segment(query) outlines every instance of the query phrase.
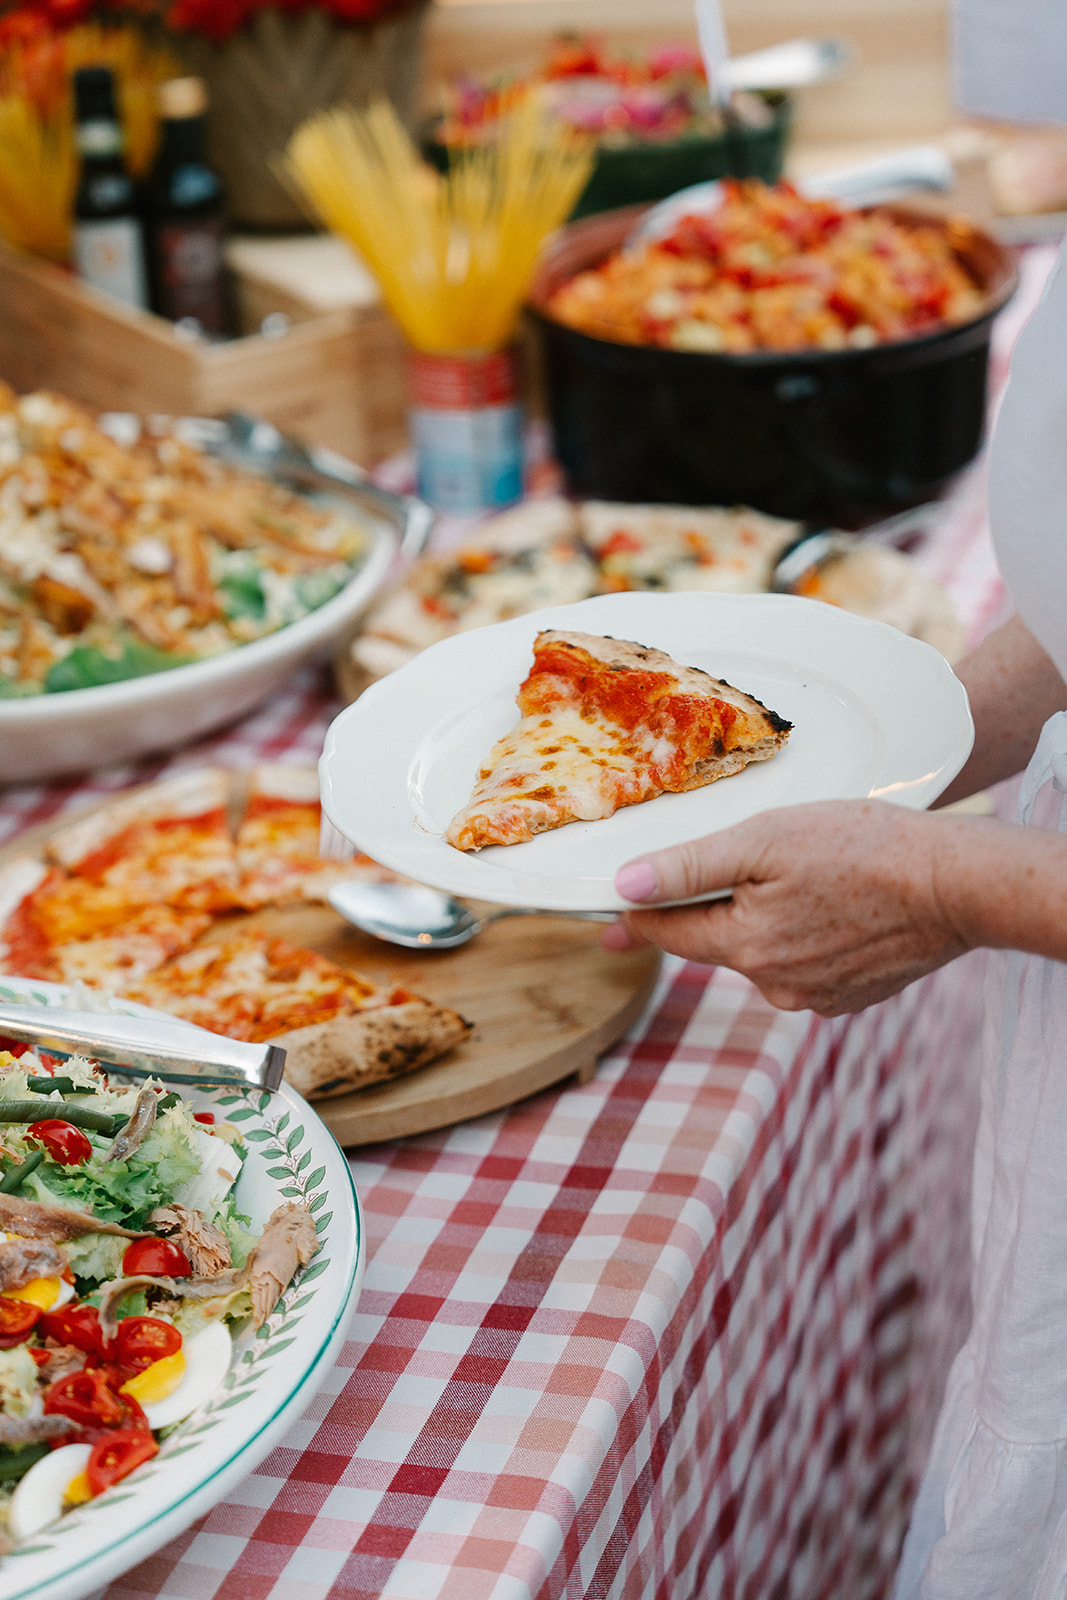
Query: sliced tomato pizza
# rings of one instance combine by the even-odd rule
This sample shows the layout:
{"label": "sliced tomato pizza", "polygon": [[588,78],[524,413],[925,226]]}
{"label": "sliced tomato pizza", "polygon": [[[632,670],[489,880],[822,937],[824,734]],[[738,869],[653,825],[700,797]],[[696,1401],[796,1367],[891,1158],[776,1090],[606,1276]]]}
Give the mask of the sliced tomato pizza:
{"label": "sliced tomato pizza", "polygon": [[320,832],[321,814],[317,774],[313,768],[274,764],[254,769],[250,776],[245,804],[236,835],[237,892],[241,905],[249,909],[301,900],[324,899],[336,881],[354,876],[384,882],[396,876],[361,853],[346,863],[324,862],[320,856]]}
{"label": "sliced tomato pizza", "polygon": [[114,993],[190,945],[212,922],[208,912],[160,904],[146,905],[128,901],[119,889],[64,874],[61,869],[29,856],[15,858],[0,868],[0,972],[57,982],[83,981]]}
{"label": "sliced tomato pizza", "polygon": [[285,1077],[302,1093],[322,1098],[393,1077],[428,1063],[468,1036],[472,1027],[458,1013],[397,987],[383,987],[315,953],[254,929],[236,932],[193,948],[126,989],[126,997],[174,1014],[209,1030],[247,1041],[274,1041],[286,1049]]}
{"label": "sliced tomato pizza", "polygon": [[364,856],[343,865],[319,860],[320,806],[314,769],[267,765],[244,777],[218,769],[201,770],[120,798],[52,834],[39,854],[24,853],[0,863],[0,973],[68,983],[77,981],[167,1010],[220,1033],[249,1040],[277,1039],[287,1050],[286,1077],[307,1095],[333,1095],[396,1076],[434,1060],[468,1036],[471,1026],[454,1011],[401,989],[380,985],[317,954],[256,931],[245,913],[252,908],[322,897],[338,878],[353,874],[380,878],[394,876]]}
{"label": "sliced tomato pizza", "polygon": [[68,873],[122,899],[127,906],[165,904],[170,907],[213,912],[229,910],[238,905],[236,856],[229,818],[229,775],[220,769],[202,769],[171,778],[119,799],[58,831],[48,842],[47,856]]}
{"label": "sliced tomato pizza", "polygon": [[191,945],[218,913],[236,907],[237,867],[228,817],[228,777],[223,771],[210,770],[186,774],[124,797],[58,830],[49,840],[44,858],[19,858],[0,869],[0,970],[60,982],[84,981],[113,992]]}
{"label": "sliced tomato pizza", "polygon": [[450,823],[445,839],[460,850],[476,850],[492,844],[514,844],[572,821],[607,818],[618,809],[667,793],[702,787],[776,753],[787,740],[792,725],[750,696],[698,669],[677,664],[668,654],[636,643],[580,633],[551,630],[537,634],[533,665],[516,698],[522,720],[490,750],[468,803]]}

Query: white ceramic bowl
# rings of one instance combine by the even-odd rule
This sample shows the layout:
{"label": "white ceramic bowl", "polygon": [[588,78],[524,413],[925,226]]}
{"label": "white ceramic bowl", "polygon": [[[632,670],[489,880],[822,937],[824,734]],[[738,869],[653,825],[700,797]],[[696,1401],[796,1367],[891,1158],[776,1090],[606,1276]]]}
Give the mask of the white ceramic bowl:
{"label": "white ceramic bowl", "polygon": [[432,515],[423,503],[357,483],[337,485],[333,493],[346,496],[370,534],[366,557],[342,591],[311,613],[269,635],[205,660],[113,684],[0,702],[0,785],[24,782],[122,762],[156,751],[180,746],[238,718],[278,690],[305,661],[326,658],[351,631],[380,588],[401,549],[406,559],[418,553],[429,531]]}

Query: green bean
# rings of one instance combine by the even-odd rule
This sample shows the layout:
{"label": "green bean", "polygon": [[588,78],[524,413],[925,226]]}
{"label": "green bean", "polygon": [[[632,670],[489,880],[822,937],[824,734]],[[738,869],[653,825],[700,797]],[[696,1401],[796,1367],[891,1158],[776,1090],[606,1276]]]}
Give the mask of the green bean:
{"label": "green bean", "polygon": [[[96,1111],[86,1107],[63,1103],[63,1119],[79,1127],[112,1135],[129,1120],[127,1116]],[[41,1099],[17,1100],[0,1098],[0,1123],[30,1123],[43,1120]]]}
{"label": "green bean", "polygon": [[95,1087],[76,1084],[69,1076],[41,1076],[27,1078],[27,1087],[34,1092],[46,1094],[54,1090],[58,1090],[64,1095],[71,1094],[88,1095],[97,1093]]}
{"label": "green bean", "polygon": [[11,1194],[17,1191],[25,1179],[42,1164],[44,1156],[42,1151],[34,1151],[27,1154],[21,1164],[14,1165],[4,1176],[0,1182],[0,1194]]}
{"label": "green bean", "polygon": [[20,1478],[39,1460],[49,1453],[49,1446],[46,1442],[17,1448],[0,1448],[0,1481],[10,1481]]}

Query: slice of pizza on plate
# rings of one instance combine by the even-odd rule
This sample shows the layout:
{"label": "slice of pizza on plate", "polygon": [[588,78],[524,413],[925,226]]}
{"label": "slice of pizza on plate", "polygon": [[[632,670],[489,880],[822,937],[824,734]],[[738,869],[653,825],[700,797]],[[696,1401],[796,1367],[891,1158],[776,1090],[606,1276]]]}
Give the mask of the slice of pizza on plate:
{"label": "slice of pizza on plate", "polygon": [[517,696],[521,721],[493,747],[478,774],[469,803],[451,820],[445,839],[460,850],[476,850],[492,844],[515,844],[572,821],[605,819],[621,808],[667,793],[699,788],[774,755],[786,743],[792,725],[747,694],[699,669],[678,664],[666,653],[637,643],[582,633],[548,630],[536,635],[533,664]]}
{"label": "slice of pizza on plate", "polygon": [[322,1099],[402,1075],[432,1061],[469,1036],[473,1026],[454,1011],[399,987],[379,985],[321,956],[257,929],[232,931],[186,952],[124,990],[125,997],[169,1012],[214,1032],[249,1041],[272,1041],[286,1049],[285,1077],[300,1093]]}

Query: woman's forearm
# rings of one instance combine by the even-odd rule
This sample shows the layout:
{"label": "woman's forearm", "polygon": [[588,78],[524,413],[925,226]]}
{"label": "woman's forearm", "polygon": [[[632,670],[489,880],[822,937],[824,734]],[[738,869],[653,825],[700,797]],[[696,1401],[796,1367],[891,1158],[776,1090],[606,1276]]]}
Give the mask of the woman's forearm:
{"label": "woman's forearm", "polygon": [[1067,835],[985,819],[954,817],[939,840],[933,866],[934,889],[943,912],[965,945],[1018,949],[1067,963]]}
{"label": "woman's forearm", "polygon": [[[812,1009],[827,1017],[865,1008],[973,947],[1013,947],[1067,962],[1067,836],[983,818],[913,812],[880,801],[819,802],[762,813],[739,825],[628,863],[617,875],[616,888],[634,908],[602,937],[609,948],[622,949],[642,938],[693,961],[727,966],[748,976],[773,1005],[786,1009]],[[697,898],[729,889],[729,899]]]}
{"label": "woman's forearm", "polygon": [[1044,722],[1054,713],[1067,708],[1067,687],[1054,664],[1018,616],[1014,616],[958,664],[956,670],[968,691],[976,731],[974,749],[963,769],[937,803],[943,806],[977,792],[1021,771],[1031,757]]}

